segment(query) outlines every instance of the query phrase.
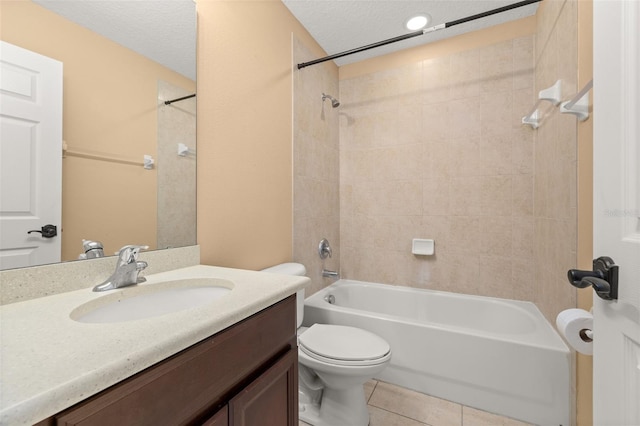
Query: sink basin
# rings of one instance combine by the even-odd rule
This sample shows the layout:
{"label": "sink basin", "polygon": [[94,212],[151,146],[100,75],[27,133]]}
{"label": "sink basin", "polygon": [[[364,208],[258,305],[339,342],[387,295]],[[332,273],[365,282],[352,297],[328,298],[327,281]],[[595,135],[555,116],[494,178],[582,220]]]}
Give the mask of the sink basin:
{"label": "sink basin", "polygon": [[90,323],[113,323],[130,321],[154,317],[205,305],[228,294],[235,285],[229,280],[214,278],[191,278],[185,279],[161,282],[142,286],[130,286],[93,300],[77,307],[70,314],[71,319],[79,322]]}

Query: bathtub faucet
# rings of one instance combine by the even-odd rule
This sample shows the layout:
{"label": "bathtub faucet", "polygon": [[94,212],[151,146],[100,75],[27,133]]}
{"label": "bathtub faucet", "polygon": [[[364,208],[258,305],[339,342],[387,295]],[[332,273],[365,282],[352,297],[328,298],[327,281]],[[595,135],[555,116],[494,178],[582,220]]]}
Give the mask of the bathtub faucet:
{"label": "bathtub faucet", "polygon": [[339,273],[340,272],[323,269],[322,272],[322,276],[325,277],[337,279],[339,279]]}

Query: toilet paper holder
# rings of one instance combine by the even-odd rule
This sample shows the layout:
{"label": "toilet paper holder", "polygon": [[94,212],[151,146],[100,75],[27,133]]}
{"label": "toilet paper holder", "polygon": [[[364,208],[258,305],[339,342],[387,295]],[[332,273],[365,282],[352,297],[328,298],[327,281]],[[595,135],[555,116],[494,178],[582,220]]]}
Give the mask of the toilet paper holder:
{"label": "toilet paper holder", "polygon": [[589,271],[573,269],[568,271],[568,279],[571,284],[578,288],[585,288],[591,286],[596,292],[598,296],[605,300],[617,300],[618,296],[618,267],[610,257],[603,256],[593,260],[593,271]]}

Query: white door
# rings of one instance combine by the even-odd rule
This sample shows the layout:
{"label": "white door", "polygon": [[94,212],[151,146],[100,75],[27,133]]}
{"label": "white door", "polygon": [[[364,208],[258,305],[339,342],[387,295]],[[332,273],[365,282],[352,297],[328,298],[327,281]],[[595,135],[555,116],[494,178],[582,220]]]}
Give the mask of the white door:
{"label": "white door", "polygon": [[[4,42],[0,42],[0,270],[51,263],[60,261],[61,237],[61,184],[62,150],[62,63],[52,59]],[[47,237],[37,232],[27,233],[33,230],[41,231],[44,225],[56,226],[57,236]]]}
{"label": "white door", "polygon": [[594,0],[594,248],[594,257],[607,256],[612,258],[619,267],[618,301],[606,301],[594,295],[594,425],[640,425],[640,23],[640,2],[635,0]]}

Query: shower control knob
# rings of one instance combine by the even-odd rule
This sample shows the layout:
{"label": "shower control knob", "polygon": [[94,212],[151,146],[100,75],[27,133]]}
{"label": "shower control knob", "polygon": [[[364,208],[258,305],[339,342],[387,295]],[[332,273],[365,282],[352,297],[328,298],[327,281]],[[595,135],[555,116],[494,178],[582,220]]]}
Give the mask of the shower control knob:
{"label": "shower control knob", "polygon": [[318,253],[321,259],[325,259],[332,256],[332,250],[330,246],[329,241],[325,238],[323,238],[320,242],[318,248]]}

